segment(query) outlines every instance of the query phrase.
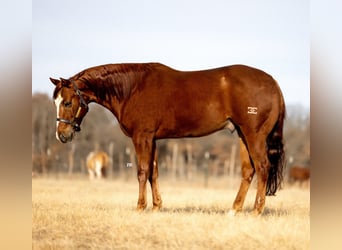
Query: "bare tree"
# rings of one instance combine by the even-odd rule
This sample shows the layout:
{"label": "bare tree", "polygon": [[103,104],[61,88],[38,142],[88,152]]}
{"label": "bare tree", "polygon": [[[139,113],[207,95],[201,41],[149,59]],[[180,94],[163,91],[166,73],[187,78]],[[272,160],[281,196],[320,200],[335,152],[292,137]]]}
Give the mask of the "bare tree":
{"label": "bare tree", "polygon": [[[84,173],[84,162],[88,153],[94,149],[95,144],[99,150],[108,151],[112,160],[112,170],[124,174],[129,178],[135,174],[136,158],[130,139],[123,134],[113,114],[96,104],[90,105],[90,109],[81,126],[82,131],[76,135],[74,142],[77,147],[71,148],[57,141],[55,137],[56,110],[50,96],[43,94],[33,94],[32,99],[32,153],[33,171],[39,173],[47,173],[51,171],[79,172]],[[162,140],[157,142],[159,165],[161,175],[168,175],[173,178],[182,177],[191,180],[194,175],[201,172],[208,178],[211,173],[219,176],[227,174],[231,176],[238,174],[240,161],[237,146],[238,138],[236,133],[232,134],[228,131],[222,131],[203,138],[171,140]],[[288,106],[287,111],[287,116],[284,133],[286,152],[287,157],[291,157],[293,164],[304,165],[310,165],[310,116],[308,110],[295,106]],[[132,164],[128,170],[126,163]],[[205,159],[205,154],[211,156]],[[130,148],[127,155],[126,148]]]}

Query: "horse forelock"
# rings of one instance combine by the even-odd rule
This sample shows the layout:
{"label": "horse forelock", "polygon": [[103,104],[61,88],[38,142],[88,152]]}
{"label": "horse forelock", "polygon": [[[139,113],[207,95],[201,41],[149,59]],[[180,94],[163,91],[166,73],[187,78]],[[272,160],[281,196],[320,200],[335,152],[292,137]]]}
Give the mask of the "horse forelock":
{"label": "horse forelock", "polygon": [[53,99],[56,99],[58,95],[59,94],[62,87],[61,84],[58,84],[55,88],[53,94]]}
{"label": "horse forelock", "polygon": [[61,92],[62,88],[67,86],[63,86],[61,82],[58,84],[57,84],[54,90],[53,95],[53,99],[56,99]]}

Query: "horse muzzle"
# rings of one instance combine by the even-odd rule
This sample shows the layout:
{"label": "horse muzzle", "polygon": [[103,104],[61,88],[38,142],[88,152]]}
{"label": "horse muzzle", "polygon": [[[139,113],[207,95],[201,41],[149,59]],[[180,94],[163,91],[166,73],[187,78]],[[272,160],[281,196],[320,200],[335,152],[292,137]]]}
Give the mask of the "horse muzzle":
{"label": "horse muzzle", "polygon": [[66,119],[61,118],[57,118],[56,121],[59,122],[60,122],[71,125],[73,127],[74,131],[79,132],[81,131],[80,125],[75,121],[71,121]]}
{"label": "horse muzzle", "polygon": [[[79,132],[81,130],[79,124],[75,122],[61,118],[57,118],[57,125],[58,126],[56,130],[56,137],[60,142],[64,143],[71,142],[73,139],[75,132]],[[63,123],[64,125],[62,126],[59,124],[58,123]]]}
{"label": "horse muzzle", "polygon": [[69,135],[67,135],[63,133],[57,133],[56,136],[59,141],[63,143],[71,142],[73,138],[73,133],[72,133]]}

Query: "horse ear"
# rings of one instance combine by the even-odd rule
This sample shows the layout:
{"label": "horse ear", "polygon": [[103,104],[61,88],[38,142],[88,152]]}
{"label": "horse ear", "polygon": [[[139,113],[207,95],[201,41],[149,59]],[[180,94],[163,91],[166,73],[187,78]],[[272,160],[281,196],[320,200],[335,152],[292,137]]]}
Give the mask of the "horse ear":
{"label": "horse ear", "polygon": [[57,85],[60,81],[61,80],[56,79],[49,77],[51,78],[49,78],[52,83],[57,86]]}
{"label": "horse ear", "polygon": [[62,85],[62,86],[67,87],[69,87],[71,84],[70,80],[62,78],[60,78]]}

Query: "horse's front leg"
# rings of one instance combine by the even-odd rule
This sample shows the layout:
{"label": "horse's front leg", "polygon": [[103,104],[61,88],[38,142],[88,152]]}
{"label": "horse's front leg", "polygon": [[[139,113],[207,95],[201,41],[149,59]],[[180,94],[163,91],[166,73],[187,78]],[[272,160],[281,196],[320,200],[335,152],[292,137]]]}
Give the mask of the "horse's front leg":
{"label": "horse's front leg", "polygon": [[150,172],[149,181],[151,185],[152,194],[153,202],[153,211],[159,211],[162,206],[162,200],[159,192],[158,177],[158,159],[156,146],[156,142],[154,141],[153,140],[152,156],[153,156],[150,168]]}
{"label": "horse's front leg", "polygon": [[146,182],[150,175],[150,168],[152,160],[153,136],[144,134],[136,134],[133,138],[133,142],[135,147],[138,163],[137,170],[137,174],[139,185],[139,196],[137,204],[137,211],[141,211],[145,209],[147,205],[146,192]]}

